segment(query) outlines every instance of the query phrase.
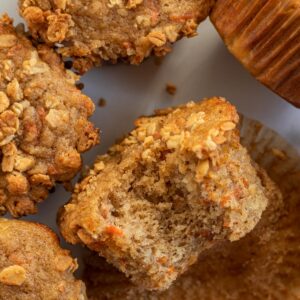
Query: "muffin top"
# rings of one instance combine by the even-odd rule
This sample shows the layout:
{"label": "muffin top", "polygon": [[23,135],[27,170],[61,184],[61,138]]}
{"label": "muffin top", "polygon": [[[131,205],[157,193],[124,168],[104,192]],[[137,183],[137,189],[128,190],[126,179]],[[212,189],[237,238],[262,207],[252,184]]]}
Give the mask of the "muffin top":
{"label": "muffin top", "polygon": [[24,221],[9,220],[0,218],[0,298],[15,300],[19,299],[26,300],[39,299],[50,300],[82,300],[86,299],[84,283],[74,278],[73,273],[77,268],[77,262],[70,256],[68,251],[61,248],[57,237],[50,229],[43,225]]}
{"label": "muffin top", "polygon": [[5,15],[0,21],[0,148],[2,153],[0,171],[0,213],[10,212],[15,217],[36,213],[36,205],[47,197],[49,191],[57,181],[63,182],[68,181],[77,173],[81,166],[81,158],[80,154],[95,145],[98,141],[98,132],[88,120],[95,109],[91,99],[81,93],[75,86],[75,82],[78,78],[74,73],[64,70],[62,61],[52,50],[45,46],[35,48],[27,38],[21,28],[14,28],[10,19]]}
{"label": "muffin top", "polygon": [[181,1],[163,0],[77,0],[73,1],[63,0],[21,0],[20,5],[21,12],[35,38],[41,37],[48,44],[60,43],[59,52],[66,56],[75,58],[74,67],[84,72],[94,64],[100,65],[101,61],[108,61],[115,62],[119,59],[126,60],[133,64],[139,64],[146,57],[153,53],[159,57],[171,51],[170,44],[184,36],[190,37],[195,35],[198,24],[207,17],[215,0],[185,0]]}

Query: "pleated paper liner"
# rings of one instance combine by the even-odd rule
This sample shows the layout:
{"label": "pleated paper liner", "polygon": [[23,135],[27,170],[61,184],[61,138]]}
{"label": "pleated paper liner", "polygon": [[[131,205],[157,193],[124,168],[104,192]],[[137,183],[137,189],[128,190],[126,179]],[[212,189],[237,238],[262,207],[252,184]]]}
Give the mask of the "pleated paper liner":
{"label": "pleated paper liner", "polygon": [[292,146],[276,132],[256,121],[240,115],[240,132],[242,144],[247,148],[249,153],[255,162],[256,162],[267,171],[268,175],[281,187],[282,183],[280,180],[289,178],[292,182],[289,184],[293,184],[292,178],[300,172],[300,155],[296,149]]}
{"label": "pleated paper liner", "polygon": [[241,116],[240,128],[242,139],[242,144],[248,148],[250,154],[256,162],[260,164],[279,187],[283,195],[283,200],[274,192],[273,199],[256,228],[242,240],[233,243],[229,242],[212,250],[207,251],[191,269],[179,278],[169,290],[160,294],[142,291],[137,287],[133,286],[127,278],[95,254],[91,254],[87,261],[85,276],[87,287],[87,292],[91,300],[109,299],[168,300],[244,300],[260,299],[265,300],[300,299],[300,158],[299,153],[281,137],[277,133],[258,122]]}
{"label": "pleated paper liner", "polygon": [[217,0],[217,1],[210,18],[229,49],[236,57],[258,80],[291,103],[300,107],[300,2],[295,0]]}

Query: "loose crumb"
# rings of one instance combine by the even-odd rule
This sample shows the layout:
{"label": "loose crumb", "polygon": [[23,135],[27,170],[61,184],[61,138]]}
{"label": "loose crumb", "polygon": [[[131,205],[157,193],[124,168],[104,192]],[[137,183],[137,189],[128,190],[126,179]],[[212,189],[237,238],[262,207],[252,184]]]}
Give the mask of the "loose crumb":
{"label": "loose crumb", "polygon": [[77,83],[76,86],[78,90],[83,90],[84,88],[84,83],[80,82],[81,83]]}
{"label": "loose crumb", "polygon": [[84,179],[89,173],[90,169],[91,168],[87,165],[84,165],[81,170],[80,176],[80,180]]}
{"label": "loose crumb", "polygon": [[72,69],[73,67],[73,62],[70,60],[66,61],[64,63],[65,68],[68,69]]}
{"label": "loose crumb", "polygon": [[164,60],[164,57],[162,56],[158,57],[160,56],[155,56],[154,59],[154,64],[157,66],[161,66]]}
{"label": "loose crumb", "polygon": [[172,83],[168,83],[166,86],[166,92],[171,95],[175,95],[177,91],[177,87],[173,84]]}
{"label": "loose crumb", "polygon": [[66,191],[71,192],[72,192],[74,188],[71,182],[72,181],[67,181],[69,182],[64,182],[63,185]]}
{"label": "loose crumb", "polygon": [[98,102],[98,106],[101,107],[105,107],[107,105],[107,101],[103,98],[100,98]]}

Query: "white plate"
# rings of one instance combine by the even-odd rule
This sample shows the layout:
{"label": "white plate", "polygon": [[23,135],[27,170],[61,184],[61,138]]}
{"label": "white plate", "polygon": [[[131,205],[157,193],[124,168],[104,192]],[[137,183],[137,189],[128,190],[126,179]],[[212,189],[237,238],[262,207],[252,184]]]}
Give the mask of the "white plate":
{"label": "white plate", "polygon": [[[166,57],[160,66],[155,65],[154,60],[150,59],[138,67],[125,65],[107,66],[90,71],[83,79],[85,86],[84,92],[97,102],[100,97],[107,99],[107,106],[103,108],[98,107],[92,119],[102,132],[102,144],[84,155],[84,164],[91,164],[98,153],[103,153],[116,139],[131,129],[133,120],[138,116],[151,113],[155,108],[171,106],[191,100],[197,100],[204,97],[217,96],[225,97],[238,107],[240,111],[249,117],[260,121],[277,131],[300,151],[300,111],[283,101],[277,96],[259,83],[229,54],[210,22],[206,21],[199,27],[199,35],[192,39],[184,39],[176,44],[173,52]],[[44,203],[40,205],[38,215],[25,218],[46,224],[57,232],[56,215],[58,208],[68,201],[70,196],[61,186],[57,186],[56,191]],[[0,13],[8,12],[10,16],[15,18],[16,23],[21,21],[17,11],[17,0],[0,0]],[[168,82],[175,84],[179,90],[175,96],[168,95],[164,89]],[[73,254],[79,256],[82,251],[80,247],[72,247],[63,242],[63,246],[72,249]]]}

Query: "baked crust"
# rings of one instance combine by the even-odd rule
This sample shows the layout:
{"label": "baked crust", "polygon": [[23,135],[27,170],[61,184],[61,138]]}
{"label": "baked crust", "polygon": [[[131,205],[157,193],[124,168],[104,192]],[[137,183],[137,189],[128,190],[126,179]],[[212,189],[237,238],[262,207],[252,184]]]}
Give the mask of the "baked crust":
{"label": "baked crust", "polygon": [[231,53],[262,83],[282,97],[294,105],[300,107],[300,54],[299,45],[300,35],[299,31],[300,21],[300,2],[297,0],[242,0],[237,1],[233,0],[218,0],[211,14],[211,19],[216,28],[226,44]]}
{"label": "baked crust", "polygon": [[58,238],[52,230],[41,224],[23,221],[9,220],[0,217],[0,299],[7,299],[16,300],[20,299],[25,300],[39,299],[82,300],[86,299],[85,288],[84,283],[74,278],[73,273],[77,268],[77,262],[70,256],[69,251],[65,250],[60,247]]}
{"label": "baked crust", "polygon": [[259,220],[268,200],[261,182],[246,150],[240,145],[238,133],[236,128],[239,118],[235,108],[222,98],[213,98],[197,103],[191,102],[186,105],[172,109],[159,110],[153,117],[142,117],[135,122],[136,128],[121,142],[112,147],[107,154],[99,157],[89,175],[76,186],[71,201],[63,208],[59,218],[61,231],[66,240],[72,243],[82,243],[106,258],[134,281],[145,288],[155,290],[164,290],[196,260],[200,253],[224,240],[237,240],[252,230]]}
{"label": "baked crust", "polygon": [[12,24],[12,20],[5,16],[0,21],[0,147],[2,155],[0,169],[0,213],[2,214],[8,211],[15,217],[36,213],[37,209],[37,204],[45,199],[56,181],[64,182],[72,179],[81,167],[81,159],[80,154],[95,145],[98,141],[98,132],[88,120],[95,109],[91,99],[81,93],[75,86],[75,82],[78,78],[74,73],[64,70],[62,61],[51,49],[45,46],[33,47],[31,43],[26,37],[21,27],[15,29]]}
{"label": "baked crust", "polygon": [[119,58],[134,64],[139,64],[152,53],[158,56],[164,55],[171,51],[171,44],[183,36],[191,37],[195,35],[198,24],[207,17],[215,0],[187,0],[176,2],[169,0],[81,0],[74,1],[61,0],[20,0],[20,10],[29,27],[31,32],[36,39],[40,37],[48,44],[60,43],[64,46],[58,50],[63,56],[75,58],[74,67],[82,72],[86,71],[93,65],[99,65],[103,61],[117,62]]}

